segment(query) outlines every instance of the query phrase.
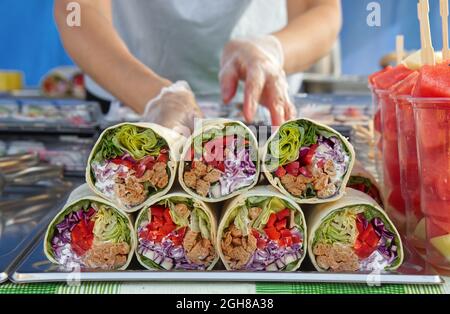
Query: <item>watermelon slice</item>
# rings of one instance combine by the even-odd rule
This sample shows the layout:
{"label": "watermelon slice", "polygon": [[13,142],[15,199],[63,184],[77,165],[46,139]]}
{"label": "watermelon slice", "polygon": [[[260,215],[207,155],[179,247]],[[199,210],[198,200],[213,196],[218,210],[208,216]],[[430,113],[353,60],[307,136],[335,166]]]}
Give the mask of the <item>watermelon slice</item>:
{"label": "watermelon slice", "polygon": [[418,81],[414,89],[413,95],[416,97],[426,97],[433,98],[437,97],[450,98],[450,63],[447,62],[433,66],[426,65],[422,67]]}
{"label": "watermelon slice", "polygon": [[407,77],[393,85],[390,89],[390,93],[393,95],[399,96],[406,95],[411,95],[420,75],[418,71],[413,71],[415,72],[410,73]]}
{"label": "watermelon slice", "polygon": [[399,65],[397,66],[377,75],[373,79],[373,83],[372,85],[377,87],[378,89],[387,90],[410,75],[414,71],[409,69],[403,65]]}
{"label": "watermelon slice", "polygon": [[389,67],[384,68],[381,70],[377,72],[376,72],[369,76],[368,81],[369,79],[369,84],[373,87],[377,89],[380,87],[375,84],[375,78],[376,78],[382,74],[392,69],[392,66],[387,66]]}

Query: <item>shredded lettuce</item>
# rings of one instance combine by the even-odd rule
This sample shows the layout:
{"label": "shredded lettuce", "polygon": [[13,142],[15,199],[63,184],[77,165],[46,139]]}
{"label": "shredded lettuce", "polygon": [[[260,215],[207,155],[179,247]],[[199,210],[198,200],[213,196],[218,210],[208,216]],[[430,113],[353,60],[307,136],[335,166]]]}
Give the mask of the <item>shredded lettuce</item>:
{"label": "shredded lettuce", "polygon": [[276,169],[280,165],[284,165],[291,162],[296,161],[299,157],[299,151],[301,147],[300,143],[300,139],[302,135],[298,126],[294,123],[288,123],[280,128],[278,135],[278,138],[272,141],[269,146],[270,153],[276,165],[271,164],[271,169]]}
{"label": "shredded lettuce", "polygon": [[258,230],[262,230],[267,223],[271,214],[273,213],[277,213],[282,210],[286,208],[289,208],[284,201],[276,197],[271,197],[262,207],[261,205],[262,211],[260,214],[255,220],[252,225],[252,227]]}
{"label": "shredded lettuce", "polygon": [[99,209],[93,218],[95,222],[93,232],[96,239],[103,242],[107,242],[120,243],[124,242],[129,243],[130,239],[130,231],[125,218],[113,212],[113,210],[105,205],[101,204],[99,207]]}
{"label": "shredded lettuce", "polygon": [[278,137],[269,144],[269,152],[271,156],[271,160],[265,161],[270,171],[274,171],[279,166],[283,166],[292,162],[298,159],[300,150],[303,147],[308,147],[317,143],[319,131],[316,125],[308,121],[300,120],[301,121],[291,122],[284,125],[279,129]]}
{"label": "shredded lettuce", "polygon": [[147,129],[143,130],[135,126],[131,125],[124,125],[117,130],[115,135],[113,139],[113,143],[118,147],[128,152],[134,159],[139,160],[149,155],[158,156],[160,152],[160,148],[165,144],[163,139],[157,136],[151,129]]}
{"label": "shredded lettuce", "polygon": [[210,227],[211,229],[210,222],[208,218],[208,217],[204,211],[198,208],[193,208],[195,209],[191,212],[189,228],[193,231],[196,232],[200,232],[203,238],[208,239],[210,239]]}
{"label": "shredded lettuce", "polygon": [[249,232],[249,225],[250,221],[248,215],[248,209],[246,206],[242,206],[239,211],[234,221],[235,226],[240,230],[241,230],[244,236],[248,236]]}
{"label": "shredded lettuce", "polygon": [[314,243],[321,242],[321,243],[332,244],[337,243],[353,245],[356,240],[358,233],[356,225],[356,219],[358,214],[364,212],[364,208],[360,206],[356,206],[336,211],[329,215],[321,224],[316,233]]}
{"label": "shredded lettuce", "polygon": [[145,129],[132,125],[124,125],[116,129],[109,130],[102,138],[95,154],[93,161],[99,162],[121,156],[127,151],[135,160],[139,160],[149,155],[154,156],[158,156],[162,147],[167,146],[166,141],[156,134],[150,129]]}

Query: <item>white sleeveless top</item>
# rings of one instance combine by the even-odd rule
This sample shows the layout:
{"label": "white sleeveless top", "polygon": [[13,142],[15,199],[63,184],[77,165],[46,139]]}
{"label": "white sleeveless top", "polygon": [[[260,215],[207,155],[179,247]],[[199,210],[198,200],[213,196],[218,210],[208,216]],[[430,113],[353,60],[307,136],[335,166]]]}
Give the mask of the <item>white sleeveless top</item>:
{"label": "white sleeveless top", "polygon": [[[248,38],[270,34],[284,27],[287,22],[286,0],[152,0],[113,0],[113,20],[115,27],[133,55],[161,76],[173,81],[182,80],[188,81],[197,96],[209,94],[220,94],[218,75],[220,68],[220,59],[223,48],[230,39],[237,38]],[[90,78],[86,78],[87,87],[89,91],[102,98],[113,100],[112,96],[102,89]]]}

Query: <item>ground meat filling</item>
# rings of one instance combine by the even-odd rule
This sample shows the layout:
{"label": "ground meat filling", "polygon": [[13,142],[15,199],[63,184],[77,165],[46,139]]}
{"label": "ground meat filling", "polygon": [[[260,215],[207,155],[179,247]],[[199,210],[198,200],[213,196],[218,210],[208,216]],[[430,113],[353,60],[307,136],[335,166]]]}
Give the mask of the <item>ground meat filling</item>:
{"label": "ground meat filling", "polygon": [[337,243],[331,244],[318,243],[313,247],[313,252],[316,257],[316,261],[319,267],[325,270],[330,270],[337,272],[354,272],[359,270],[360,266],[358,257],[355,253],[351,247],[345,246]]}
{"label": "ground meat filling", "polygon": [[307,167],[308,172],[312,174],[311,177],[308,177],[302,174],[301,174],[296,177],[292,175],[287,174],[281,178],[281,183],[289,193],[296,197],[301,197],[307,191],[308,184],[312,184],[312,186],[317,195],[318,198],[327,198],[333,196],[337,192],[335,184],[330,181],[336,174],[336,170],[334,165],[332,161],[328,160],[325,164],[323,169],[316,167],[313,165]]}
{"label": "ground meat filling", "polygon": [[107,243],[94,243],[92,247],[83,257],[83,263],[89,268],[97,268],[100,266],[105,269],[116,269],[121,267],[126,264],[127,259],[130,252],[130,246],[126,243]]}
{"label": "ground meat filling", "polygon": [[169,177],[167,172],[165,163],[157,162],[151,170],[148,170],[139,178],[135,176],[134,170],[130,171],[123,176],[118,175],[115,179],[114,192],[122,203],[127,206],[136,206],[142,204],[147,198],[149,193],[144,184],[146,181],[154,188],[162,189],[166,187],[169,181]]}
{"label": "ground meat filling", "polygon": [[193,161],[192,164],[192,170],[184,172],[184,181],[186,185],[190,188],[194,190],[200,195],[204,197],[208,195],[211,184],[215,183],[219,181],[222,174],[220,171],[200,161]]}
{"label": "ground meat filling", "polygon": [[[255,237],[250,233],[248,236],[244,236],[240,230],[232,223],[226,230],[221,244],[222,248],[225,258],[229,264],[233,269],[239,269],[246,265],[257,248],[257,241]],[[255,208],[250,210],[255,215],[257,210]],[[258,209],[259,211],[262,209]]]}
{"label": "ground meat filling", "polygon": [[193,230],[188,230],[183,240],[183,247],[186,253],[188,260],[198,265],[209,265],[215,257],[214,250],[210,240],[201,237],[200,233],[192,231]]}

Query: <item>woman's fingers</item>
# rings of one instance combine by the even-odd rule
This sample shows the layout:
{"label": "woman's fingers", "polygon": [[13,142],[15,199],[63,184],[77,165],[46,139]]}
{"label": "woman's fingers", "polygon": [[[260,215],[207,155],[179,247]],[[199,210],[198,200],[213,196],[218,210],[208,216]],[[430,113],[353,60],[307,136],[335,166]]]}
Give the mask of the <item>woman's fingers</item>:
{"label": "woman's fingers", "polygon": [[230,61],[222,67],[219,75],[219,79],[221,88],[222,97],[225,104],[228,104],[234,97],[237,91],[239,80],[238,70],[237,69],[234,62]]}
{"label": "woman's fingers", "polygon": [[254,66],[247,74],[245,85],[244,98],[243,111],[245,119],[248,123],[252,123],[256,114],[259,103],[259,101],[261,98],[265,83],[265,78],[264,73],[258,66]]}

